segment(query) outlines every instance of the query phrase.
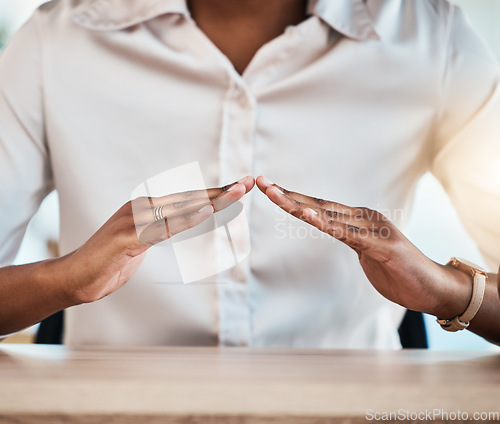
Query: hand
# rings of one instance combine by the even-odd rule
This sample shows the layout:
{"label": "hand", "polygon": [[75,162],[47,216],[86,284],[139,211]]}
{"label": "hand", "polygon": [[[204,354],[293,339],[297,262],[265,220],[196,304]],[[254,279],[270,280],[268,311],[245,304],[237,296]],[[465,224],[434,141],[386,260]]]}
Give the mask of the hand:
{"label": "hand", "polygon": [[[252,189],[255,181],[252,177],[246,177],[240,181],[224,187],[179,193],[157,198],[139,198],[126,203],[79,249],[63,258],[66,275],[63,289],[72,304],[93,302],[106,296],[124,285],[136,271],[141,263],[147,250],[152,246],[201,223],[213,214],[231,205]],[[155,221],[154,210],[157,206],[162,206],[163,221]]]}
{"label": "hand", "polygon": [[471,280],[467,275],[448,266],[439,265],[428,258],[421,252],[381,213],[364,207],[350,207],[342,204],[315,198],[286,190],[263,177],[257,177],[257,186],[273,202],[285,211],[343,242],[358,254],[360,264],[369,280],[378,292],[390,300],[412,310],[425,312],[444,318],[451,318],[464,312],[471,296]]}

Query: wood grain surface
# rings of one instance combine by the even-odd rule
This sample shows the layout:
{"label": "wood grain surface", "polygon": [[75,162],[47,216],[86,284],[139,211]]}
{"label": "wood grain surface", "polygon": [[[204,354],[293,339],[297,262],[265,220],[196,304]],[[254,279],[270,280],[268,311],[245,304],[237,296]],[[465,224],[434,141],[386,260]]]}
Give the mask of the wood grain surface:
{"label": "wood grain surface", "polygon": [[[500,354],[483,352],[442,352],[417,350],[397,351],[291,350],[240,348],[166,347],[117,347],[69,348],[62,346],[0,344],[0,423],[90,423],[181,423],[185,424],[208,423],[262,423],[267,424],[366,423],[367,410],[380,413],[401,411],[411,413],[440,410],[450,413],[459,411],[469,414],[469,423],[474,412],[500,412]],[[500,422],[500,416],[495,419],[488,422]],[[466,422],[463,418],[452,422]]]}

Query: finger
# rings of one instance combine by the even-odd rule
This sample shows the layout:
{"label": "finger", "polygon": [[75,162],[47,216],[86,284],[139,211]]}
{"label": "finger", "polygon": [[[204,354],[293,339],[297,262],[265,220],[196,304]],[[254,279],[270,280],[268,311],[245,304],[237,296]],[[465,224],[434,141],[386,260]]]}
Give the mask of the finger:
{"label": "finger", "polygon": [[304,220],[322,231],[341,241],[356,250],[365,250],[368,246],[365,238],[360,237],[362,230],[358,227],[335,221],[331,219],[325,222],[325,220],[315,211],[309,208],[305,208],[302,213]]}
{"label": "finger", "polygon": [[246,176],[238,181],[238,183],[242,184],[245,186],[246,192],[244,193],[248,193],[250,191],[251,191],[255,184],[255,179],[251,176]]}
{"label": "finger", "polygon": [[302,212],[305,209],[309,207],[309,206],[302,203],[289,197],[281,192],[282,191],[273,185],[269,185],[265,193],[271,201],[285,211],[294,216],[300,219],[303,219]]}
{"label": "finger", "polygon": [[391,239],[394,229],[389,225],[381,228],[376,231],[369,227],[360,227],[348,224],[331,219],[325,221],[317,212],[309,208],[304,208],[302,212],[303,219],[320,230],[343,242],[352,248],[357,251],[378,251],[382,252],[386,249],[387,245],[386,241]]}
{"label": "finger", "polygon": [[225,191],[218,196],[213,199],[212,202],[215,212],[220,211],[228,207],[243,197],[247,192],[247,187],[244,183],[239,183],[232,186],[229,190]]}
{"label": "finger", "polygon": [[287,196],[303,205],[307,205],[321,215],[325,219],[334,219],[340,222],[361,227],[369,227],[377,230],[379,227],[387,224],[387,220],[384,215],[375,210],[363,207],[351,207],[343,204],[309,196],[296,192],[290,191],[278,185],[273,183],[264,177],[258,177],[257,182],[260,189],[266,193],[269,187],[274,187]]}
{"label": "finger", "polygon": [[238,181],[223,187],[182,192],[160,197],[143,197],[137,198],[131,201],[134,218],[136,225],[140,226],[145,225],[149,225],[155,220],[154,213],[156,207],[161,207],[161,213],[163,217],[169,218],[197,211],[202,207],[206,205],[211,204],[217,212],[229,206],[253,188],[255,181],[253,177],[247,176]]}
{"label": "finger", "polygon": [[[182,201],[169,204],[161,205],[161,215],[166,219],[170,219],[175,217],[184,215],[196,212],[205,206],[209,205],[213,205],[213,201],[208,198],[203,199],[198,199]],[[143,224],[148,225],[152,223],[155,219],[154,214],[154,209],[148,208],[149,209],[144,211],[141,215],[139,220],[143,222]]]}
{"label": "finger", "polygon": [[226,186],[222,187],[205,189],[199,190],[194,190],[171,194],[164,196],[150,198],[152,205],[150,206],[158,206],[182,202],[199,200],[208,199],[214,198],[230,188],[233,184]]}
{"label": "finger", "polygon": [[320,216],[323,221],[335,220],[337,222],[355,226],[359,228],[366,228],[375,233],[385,226],[390,224],[386,217],[378,211],[363,207],[350,208],[349,213],[343,213],[333,210],[311,206]]}
{"label": "finger", "polygon": [[[246,192],[246,188],[244,184],[237,183],[233,185],[226,191],[222,191],[219,195],[212,198],[200,198],[191,200],[187,200],[165,204],[158,206],[139,209],[136,213],[137,207],[134,211],[134,219],[137,225],[149,225],[158,218],[155,215],[155,208],[160,208],[159,214],[166,219],[171,219],[180,216],[196,212],[204,206],[209,205],[213,206],[215,211],[219,211],[229,206],[242,197]],[[151,203],[155,204],[157,200],[151,198]]]}
{"label": "finger", "polygon": [[214,213],[214,209],[211,205],[207,205],[202,208],[198,211],[180,216],[177,216],[170,219],[165,219],[165,224],[168,228],[169,235],[170,237],[194,227],[198,225],[204,221]]}
{"label": "finger", "polygon": [[257,184],[260,190],[266,193],[269,187],[275,187],[284,194],[297,201],[304,204],[308,205],[314,209],[321,208],[328,210],[334,211],[341,213],[349,214],[353,208],[347,206],[339,203],[327,201],[322,199],[309,196],[299,193],[288,190],[274,183],[267,178],[260,175],[257,179]]}
{"label": "finger", "polygon": [[194,200],[207,199],[213,199],[228,191],[236,185],[241,183],[245,188],[245,193],[249,192],[253,188],[255,181],[252,176],[248,176],[225,186],[200,190],[194,190],[177,193],[155,198],[152,198],[155,207],[164,204],[168,204]]}
{"label": "finger", "polygon": [[211,205],[207,205],[195,212],[169,218],[166,218],[162,221],[154,222],[143,229],[139,234],[139,239],[143,244],[152,245],[159,243],[177,234],[200,224],[208,218],[214,213],[214,209]]}
{"label": "finger", "polygon": [[290,197],[295,200],[308,205],[314,209],[322,209],[325,211],[331,212],[332,216],[344,215],[345,218],[348,218],[356,214],[356,209],[343,204],[314,197],[302,194],[297,192],[291,191],[277,185],[274,185],[278,188],[286,195]]}
{"label": "finger", "polygon": [[258,176],[256,180],[256,183],[259,189],[264,193],[265,193],[268,187],[274,184],[273,182],[266,177],[262,176]]}
{"label": "finger", "polygon": [[[326,233],[332,236],[348,245],[353,249],[360,250],[368,248],[365,240],[356,236],[360,233],[361,229],[355,226],[336,221],[330,218],[325,219],[326,215],[322,215],[307,205],[284,194],[275,186],[269,186],[265,192],[271,200],[284,210],[297,218],[309,223],[321,231]],[[361,231],[366,232],[366,227]]]}
{"label": "finger", "polygon": [[[390,237],[391,233],[391,228],[389,224],[383,227],[377,227],[372,223],[368,226],[359,226],[340,221],[336,218],[330,217],[323,209],[319,208],[315,209],[285,194],[276,185],[267,185],[266,194],[271,201],[287,212],[296,217],[311,224],[320,230],[343,242],[358,252],[366,250],[377,246],[381,248],[385,245],[384,241]],[[260,182],[258,179],[258,186]]]}

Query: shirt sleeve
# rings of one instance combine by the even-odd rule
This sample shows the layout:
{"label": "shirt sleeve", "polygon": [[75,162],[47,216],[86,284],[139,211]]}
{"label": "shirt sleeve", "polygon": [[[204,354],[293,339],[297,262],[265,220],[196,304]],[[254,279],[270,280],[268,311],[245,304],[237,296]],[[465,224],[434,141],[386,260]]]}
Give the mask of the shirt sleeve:
{"label": "shirt sleeve", "polygon": [[494,57],[470,25],[461,10],[451,5],[448,26],[448,36],[444,66],[441,97],[442,104],[440,120],[437,128],[431,170],[444,187],[451,199],[465,227],[478,246],[490,268],[496,270],[500,262],[500,78],[499,67]]}
{"label": "shirt sleeve", "polygon": [[42,82],[42,62],[40,34],[37,25],[36,13],[13,37],[0,56],[0,266],[8,265],[14,260],[20,245],[28,223],[42,201],[53,187],[48,151],[44,134]]}

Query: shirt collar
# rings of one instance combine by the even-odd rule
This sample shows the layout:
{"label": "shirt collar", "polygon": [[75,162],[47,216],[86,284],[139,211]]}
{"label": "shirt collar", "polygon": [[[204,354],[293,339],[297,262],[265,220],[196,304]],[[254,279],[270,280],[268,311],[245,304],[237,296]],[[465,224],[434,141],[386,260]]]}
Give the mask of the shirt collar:
{"label": "shirt collar", "polygon": [[364,0],[309,0],[308,13],[316,15],[337,31],[350,38],[362,41],[365,40],[379,40],[380,38],[375,30],[373,22],[369,14]]}
{"label": "shirt collar", "polygon": [[73,9],[72,17],[75,22],[90,29],[104,31],[125,29],[165,14],[176,14],[189,15],[186,0],[71,0]]}
{"label": "shirt collar", "polygon": [[[73,19],[79,24],[91,29],[104,31],[124,29],[164,14],[178,14],[189,16],[186,0],[71,0],[73,8]],[[308,13],[316,15],[337,31],[350,38],[358,40],[379,39],[365,4],[363,0],[309,0]]]}

